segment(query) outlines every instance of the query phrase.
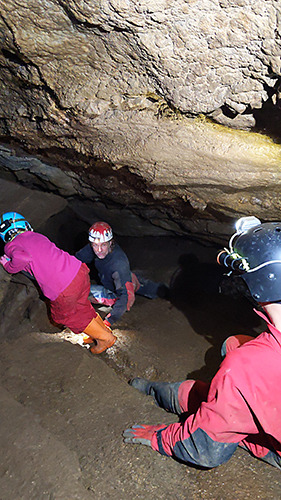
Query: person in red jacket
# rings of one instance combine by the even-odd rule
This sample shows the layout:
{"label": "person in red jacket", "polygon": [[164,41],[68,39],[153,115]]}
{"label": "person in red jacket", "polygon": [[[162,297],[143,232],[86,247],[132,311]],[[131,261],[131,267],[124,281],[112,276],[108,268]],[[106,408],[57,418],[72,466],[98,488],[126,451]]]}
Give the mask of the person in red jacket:
{"label": "person in red jacket", "polygon": [[222,347],[223,360],[218,371],[210,384],[201,381],[189,380],[176,383],[154,382],[140,378],[135,378],[130,382],[132,386],[147,395],[151,395],[159,406],[181,416],[179,423],[154,425],[136,425],[124,431],[124,441],[128,443],[149,445],[154,450],[185,463],[208,468],[215,467],[229,460],[239,445],[247,450],[254,456],[281,469],[281,429],[280,425],[281,405],[281,393],[279,387],[281,376],[281,222],[261,223],[256,217],[244,217],[237,222],[235,234],[230,238],[229,249],[219,253],[218,261],[229,268],[231,273],[239,274],[246,284],[252,297],[264,312],[255,311],[267,322],[268,330],[256,337],[238,335],[227,338]]}

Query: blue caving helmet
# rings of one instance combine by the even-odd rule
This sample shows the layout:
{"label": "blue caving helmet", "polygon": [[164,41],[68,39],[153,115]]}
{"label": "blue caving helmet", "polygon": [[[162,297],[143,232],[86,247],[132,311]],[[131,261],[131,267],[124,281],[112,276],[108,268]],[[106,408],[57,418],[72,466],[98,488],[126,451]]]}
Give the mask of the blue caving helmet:
{"label": "blue caving helmet", "polygon": [[247,285],[253,298],[258,302],[264,303],[269,302],[281,302],[281,222],[270,222],[262,223],[254,217],[245,217],[236,222],[236,233],[230,238],[230,249],[220,253],[218,262],[232,269],[231,273],[237,271],[241,276]]}
{"label": "blue caving helmet", "polygon": [[0,215],[0,236],[5,243],[9,242],[12,239],[18,234],[27,231],[34,231],[29,223],[21,214],[14,212],[8,212]]}

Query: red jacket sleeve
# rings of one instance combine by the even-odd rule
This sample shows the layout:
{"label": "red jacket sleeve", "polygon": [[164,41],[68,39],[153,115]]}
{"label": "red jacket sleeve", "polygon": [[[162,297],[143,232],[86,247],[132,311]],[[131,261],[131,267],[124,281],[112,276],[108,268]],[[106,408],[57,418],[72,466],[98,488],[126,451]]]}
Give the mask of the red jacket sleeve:
{"label": "red jacket sleeve", "polygon": [[152,448],[160,453],[177,458],[182,461],[206,467],[214,467],[228,460],[234,452],[240,441],[244,439],[248,434],[254,434],[258,432],[253,416],[236,382],[241,380],[236,368],[225,359],[210,385],[207,401],[202,402],[195,414],[191,414],[183,421],[169,425],[167,428],[154,434],[152,440]]}

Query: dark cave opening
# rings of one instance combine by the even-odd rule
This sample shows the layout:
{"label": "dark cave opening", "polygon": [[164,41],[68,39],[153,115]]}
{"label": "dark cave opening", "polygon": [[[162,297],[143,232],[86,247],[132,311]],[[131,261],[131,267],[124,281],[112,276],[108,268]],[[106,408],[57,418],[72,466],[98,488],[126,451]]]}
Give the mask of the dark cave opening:
{"label": "dark cave opening", "polygon": [[253,130],[253,132],[264,134],[268,136],[273,139],[277,143],[281,144],[281,102],[279,101],[274,106],[272,99],[268,99],[263,105],[262,108],[253,110],[253,115],[256,121],[256,124]]}

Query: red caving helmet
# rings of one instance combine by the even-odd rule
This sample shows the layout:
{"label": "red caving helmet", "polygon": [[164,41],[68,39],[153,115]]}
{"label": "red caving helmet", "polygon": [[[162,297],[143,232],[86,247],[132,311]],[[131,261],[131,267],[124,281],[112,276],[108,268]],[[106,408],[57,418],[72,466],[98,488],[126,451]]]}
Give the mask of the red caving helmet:
{"label": "red caving helmet", "polygon": [[89,232],[89,241],[92,243],[102,243],[107,242],[113,239],[113,234],[112,229],[108,223],[100,221],[95,223],[90,227]]}

